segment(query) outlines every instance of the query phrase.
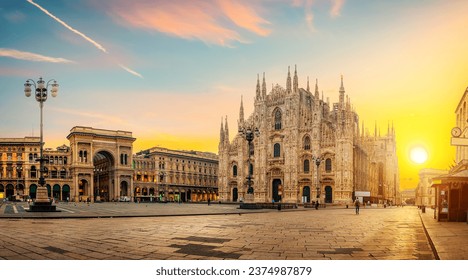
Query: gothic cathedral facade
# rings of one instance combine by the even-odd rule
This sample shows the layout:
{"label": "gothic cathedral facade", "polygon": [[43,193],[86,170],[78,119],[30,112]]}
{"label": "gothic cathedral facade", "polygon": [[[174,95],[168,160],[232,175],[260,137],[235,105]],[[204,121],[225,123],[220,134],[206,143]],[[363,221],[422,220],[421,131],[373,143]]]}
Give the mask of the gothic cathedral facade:
{"label": "gothic cathedral facade", "polygon": [[377,126],[373,137],[359,128],[359,116],[354,110],[344,88],[342,76],[338,93],[339,102],[332,104],[320,97],[317,81],[313,93],[310,89],[308,80],[306,89],[299,88],[297,68],[292,79],[289,68],[285,88],[277,84],[267,93],[265,75],[261,86],[258,76],[254,106],[254,111],[248,118],[244,118],[243,100],[241,102],[238,123],[239,131],[258,130],[249,143],[240,131],[230,142],[227,119],[221,122],[219,149],[219,172],[218,177],[219,197],[220,201],[242,201],[248,193],[249,185],[253,191],[253,201],[258,202],[308,203],[317,200],[321,203],[345,204],[352,202],[358,192],[368,194],[363,200],[378,203],[396,203],[399,190],[398,162],[396,153],[395,130],[389,126],[386,135],[382,137],[377,132]]}

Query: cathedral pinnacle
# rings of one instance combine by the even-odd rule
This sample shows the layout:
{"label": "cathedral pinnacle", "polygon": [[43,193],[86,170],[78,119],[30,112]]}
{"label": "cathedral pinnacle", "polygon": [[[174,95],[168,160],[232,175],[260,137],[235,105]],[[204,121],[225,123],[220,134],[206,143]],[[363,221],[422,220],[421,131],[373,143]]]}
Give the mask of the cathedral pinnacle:
{"label": "cathedral pinnacle", "polygon": [[221,121],[220,136],[220,143],[223,143],[224,141],[224,132],[223,123],[223,119],[221,116]]}
{"label": "cathedral pinnacle", "polygon": [[297,70],[297,66],[295,65],[294,79],[293,86],[294,92],[297,92],[298,90],[298,81]]}
{"label": "cathedral pinnacle", "polygon": [[256,99],[259,100],[260,98],[260,85],[259,76],[257,73],[257,78],[256,93]]}
{"label": "cathedral pinnacle", "polygon": [[291,92],[291,81],[290,68],[288,65],[288,73],[286,86],[286,90],[289,95]]}
{"label": "cathedral pinnacle", "polygon": [[309,79],[309,75],[307,78],[307,91],[310,92]]}
{"label": "cathedral pinnacle", "polygon": [[266,88],[265,73],[266,72],[263,72],[263,76],[262,91],[262,98],[265,99],[266,97],[266,90],[267,92]]}
{"label": "cathedral pinnacle", "polygon": [[339,92],[340,93],[339,98],[340,105],[343,110],[345,105],[344,102],[344,94],[345,92],[343,84],[343,75],[341,75],[341,84]]}
{"label": "cathedral pinnacle", "polygon": [[224,134],[225,141],[229,142],[229,131],[228,127],[227,116],[225,118],[225,136]]}
{"label": "cathedral pinnacle", "polygon": [[315,95],[316,99],[319,99],[319,95],[318,84],[318,79],[316,79],[315,90]]}
{"label": "cathedral pinnacle", "polygon": [[244,113],[243,102],[243,98],[241,95],[241,101],[239,115],[239,122],[242,123],[244,122]]}

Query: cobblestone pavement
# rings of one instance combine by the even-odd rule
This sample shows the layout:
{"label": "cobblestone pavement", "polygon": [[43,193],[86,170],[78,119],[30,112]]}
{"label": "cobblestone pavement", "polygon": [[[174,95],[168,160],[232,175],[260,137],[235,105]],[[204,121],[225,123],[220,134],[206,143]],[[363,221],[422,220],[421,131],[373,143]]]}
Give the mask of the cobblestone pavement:
{"label": "cobblestone pavement", "polygon": [[[175,204],[152,206],[129,204],[105,205],[101,203],[90,206],[82,205],[80,209],[85,212],[102,207],[114,212],[129,213],[131,207],[146,208],[140,212],[148,212],[148,207],[162,216],[144,217],[42,219],[30,219],[18,218],[0,219],[0,259],[32,259],[36,260],[47,259],[61,260],[66,259],[125,259],[180,260],[184,259],[279,260],[285,259],[336,260],[356,259],[361,260],[387,259],[416,260],[435,259],[422,225],[421,219],[416,208],[361,209],[361,215],[356,215],[353,209],[303,209],[284,211],[243,212],[234,205],[179,205]],[[175,212],[193,214],[204,209],[205,213],[214,215],[166,216],[161,214]],[[19,213],[5,214],[6,208],[4,204],[0,210],[3,216],[15,215]],[[70,210],[77,206],[69,205],[59,208]],[[68,211],[61,211],[62,215],[67,215]]]}

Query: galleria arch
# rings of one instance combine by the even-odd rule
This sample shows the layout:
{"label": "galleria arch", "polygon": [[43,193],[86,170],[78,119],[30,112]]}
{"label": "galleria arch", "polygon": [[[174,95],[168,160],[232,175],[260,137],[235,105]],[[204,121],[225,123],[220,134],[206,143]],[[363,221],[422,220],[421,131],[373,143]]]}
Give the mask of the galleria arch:
{"label": "galleria arch", "polygon": [[72,150],[72,165],[71,170],[73,181],[73,185],[78,187],[71,190],[71,199],[75,201],[115,201],[119,200],[121,195],[133,193],[133,170],[131,165],[132,161],[133,143],[136,139],[132,137],[132,132],[98,129],[87,127],[74,127],[67,137],[70,142],[70,146]]}

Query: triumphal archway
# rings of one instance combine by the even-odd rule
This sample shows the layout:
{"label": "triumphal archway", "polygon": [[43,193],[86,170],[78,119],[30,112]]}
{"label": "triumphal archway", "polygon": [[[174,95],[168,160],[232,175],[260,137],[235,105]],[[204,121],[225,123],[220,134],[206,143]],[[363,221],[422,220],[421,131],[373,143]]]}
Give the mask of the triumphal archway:
{"label": "triumphal archway", "polygon": [[72,157],[71,172],[74,187],[71,192],[71,201],[114,201],[119,200],[122,196],[126,196],[133,193],[133,180],[132,157],[133,142],[137,139],[132,137],[132,133],[127,131],[98,129],[89,127],[77,126],[71,129],[70,134],[66,137],[69,138]]}

